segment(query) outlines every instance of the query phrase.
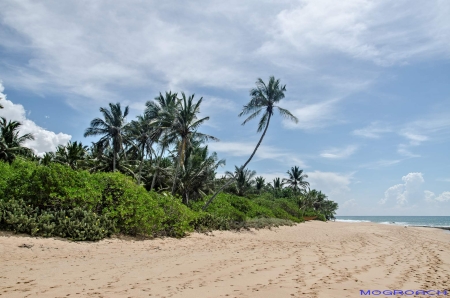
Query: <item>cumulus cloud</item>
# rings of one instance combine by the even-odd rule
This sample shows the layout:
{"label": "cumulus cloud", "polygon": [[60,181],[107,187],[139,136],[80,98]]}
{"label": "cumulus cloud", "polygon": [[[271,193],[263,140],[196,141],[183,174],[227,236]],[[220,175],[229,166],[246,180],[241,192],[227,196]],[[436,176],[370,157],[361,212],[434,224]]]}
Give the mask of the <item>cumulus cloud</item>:
{"label": "cumulus cloud", "polygon": [[27,141],[24,145],[34,150],[37,155],[42,155],[48,151],[54,151],[57,146],[61,144],[66,144],[71,139],[70,135],[62,133],[56,133],[45,129],[39,126],[31,120],[26,118],[26,112],[23,106],[19,104],[15,104],[9,100],[5,99],[7,95],[3,94],[4,88],[0,81],[0,95],[1,103],[5,109],[0,109],[0,117],[4,117],[8,120],[18,121],[22,123],[20,130],[20,134],[32,133],[36,140]]}
{"label": "cumulus cloud", "polygon": [[409,173],[401,178],[404,183],[395,185],[391,187],[386,190],[384,198],[380,200],[380,204],[384,204],[388,202],[395,202],[398,207],[402,207],[411,206],[417,204],[424,201],[429,202],[445,202],[450,201],[450,192],[446,191],[437,196],[434,192],[427,190],[423,190],[423,185],[425,181],[423,177],[422,173]]}
{"label": "cumulus cloud", "polygon": [[352,155],[357,151],[358,147],[359,146],[354,145],[350,145],[344,148],[332,148],[324,151],[319,155],[322,157],[332,159],[341,159],[346,158]]}
{"label": "cumulus cloud", "polygon": [[423,198],[423,192],[421,188],[424,181],[422,173],[409,173],[402,177],[403,184],[398,184],[391,187],[386,190],[384,198],[379,203],[384,204],[389,201],[394,201],[399,206],[403,206],[408,204],[412,204]]}
{"label": "cumulus cloud", "polygon": [[446,202],[450,201],[450,191],[448,191],[444,192],[437,196],[432,192],[427,190],[426,189],[425,194],[426,201],[431,202]]}

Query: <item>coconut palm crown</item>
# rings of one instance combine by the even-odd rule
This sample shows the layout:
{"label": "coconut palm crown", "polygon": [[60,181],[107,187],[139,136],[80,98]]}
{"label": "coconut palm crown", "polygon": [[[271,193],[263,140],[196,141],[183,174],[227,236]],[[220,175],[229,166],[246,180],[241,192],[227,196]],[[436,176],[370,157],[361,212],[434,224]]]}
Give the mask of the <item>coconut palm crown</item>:
{"label": "coconut palm crown", "polygon": [[109,102],[109,109],[101,107],[100,111],[103,115],[104,119],[98,118],[93,119],[90,124],[90,127],[85,130],[84,137],[90,136],[103,135],[103,136],[99,141],[102,145],[102,147],[106,147],[106,144],[111,142],[113,150],[113,172],[116,168],[116,159],[117,154],[122,148],[123,141],[124,135],[124,129],[126,122],[126,117],[130,111],[127,105],[122,113],[122,111],[120,103],[113,104]]}
{"label": "coconut palm crown", "polygon": [[283,180],[284,184],[287,184],[289,188],[293,189],[295,193],[298,193],[304,190],[308,187],[309,187],[309,182],[308,182],[303,179],[308,178],[308,175],[304,174],[303,175],[303,170],[300,170],[298,166],[293,166],[290,171],[286,171],[289,177],[288,179],[284,178]]}

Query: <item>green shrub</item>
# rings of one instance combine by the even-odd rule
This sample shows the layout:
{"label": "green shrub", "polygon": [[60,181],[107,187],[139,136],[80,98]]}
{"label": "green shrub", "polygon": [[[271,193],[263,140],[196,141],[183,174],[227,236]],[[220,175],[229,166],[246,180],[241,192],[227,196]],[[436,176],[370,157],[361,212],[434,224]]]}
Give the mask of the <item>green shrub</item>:
{"label": "green shrub", "polygon": [[51,237],[55,236],[77,240],[89,240],[93,241],[102,239],[111,235],[115,231],[114,222],[105,216],[100,216],[90,211],[85,211],[78,207],[74,209],[54,211],[41,210],[37,207],[34,208],[26,204],[24,200],[16,200],[12,199],[7,201],[0,201],[0,228],[13,231],[17,233],[26,233],[35,236]]}
{"label": "green shrub", "polygon": [[210,213],[204,212],[199,212],[196,217],[195,217],[191,223],[192,226],[196,231],[201,232],[216,230],[230,230],[230,220],[224,217],[218,216],[216,216]]}
{"label": "green shrub", "polygon": [[[245,221],[246,217],[245,213],[237,209],[233,206],[231,202],[234,202],[235,206],[239,206],[240,201],[236,199],[237,196],[232,195],[223,193],[220,193],[215,199],[209,206],[207,211],[212,214],[216,217],[222,217],[232,221],[240,222]],[[244,203],[239,207],[245,208]],[[201,202],[201,207],[203,207],[204,202]]]}
{"label": "green shrub", "polygon": [[316,220],[325,221],[327,221],[325,215],[321,214],[317,214],[317,216]]}
{"label": "green shrub", "polygon": [[138,235],[155,236],[158,232],[162,230],[162,224],[164,220],[164,210],[158,206],[158,202],[141,186],[136,185],[135,182],[121,173],[116,172],[114,173],[98,173],[94,175],[101,187],[102,191],[102,196],[101,205],[102,213],[115,220],[118,230],[123,233],[133,235]]}
{"label": "green shrub", "polygon": [[[37,165],[32,162],[17,159],[10,167],[8,177],[0,176],[0,195],[3,191],[4,198],[24,199],[27,204],[32,206],[47,209],[64,209],[78,207],[88,210],[92,210],[101,198],[101,191],[96,182],[87,171],[75,171],[66,166],[54,163],[47,166]],[[7,189],[2,191],[2,184],[7,184]],[[6,165],[2,164],[3,169]]]}
{"label": "green shrub", "polygon": [[275,227],[284,226],[291,226],[295,225],[295,222],[289,220],[276,218],[258,218],[254,219],[246,220],[245,224],[245,228],[252,228],[259,229]]}
{"label": "green shrub", "polygon": [[162,225],[161,229],[158,233],[159,235],[164,236],[176,237],[179,238],[185,236],[188,232],[192,231],[192,226],[189,224],[195,219],[195,213],[182,203],[181,199],[173,197],[172,195],[165,193],[161,195],[152,192],[151,195],[155,197],[159,206],[164,211],[164,217],[162,221]]}

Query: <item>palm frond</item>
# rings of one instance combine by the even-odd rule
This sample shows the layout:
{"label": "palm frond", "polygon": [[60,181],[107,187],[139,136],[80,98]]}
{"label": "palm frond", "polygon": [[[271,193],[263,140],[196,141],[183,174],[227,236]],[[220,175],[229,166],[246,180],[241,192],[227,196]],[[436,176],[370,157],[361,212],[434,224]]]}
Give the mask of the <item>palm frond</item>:
{"label": "palm frond", "polygon": [[298,118],[294,116],[291,112],[286,109],[279,107],[277,107],[278,110],[281,116],[287,119],[294,121],[296,123],[298,123]]}

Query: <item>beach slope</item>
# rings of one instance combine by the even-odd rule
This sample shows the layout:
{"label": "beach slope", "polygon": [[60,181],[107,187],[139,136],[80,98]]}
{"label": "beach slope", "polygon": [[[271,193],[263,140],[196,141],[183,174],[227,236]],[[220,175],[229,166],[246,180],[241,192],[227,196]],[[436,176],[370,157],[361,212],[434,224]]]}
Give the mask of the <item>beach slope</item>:
{"label": "beach slope", "polygon": [[93,243],[78,243],[55,239],[35,238],[4,233],[0,234],[0,297],[263,297],[361,297],[360,290],[444,290],[450,288],[450,233],[433,228],[418,228],[366,223],[319,222],[313,221],[290,227],[284,227],[267,230],[236,232],[214,232],[209,235],[195,233],[184,239],[173,239],[169,238],[152,240],[109,239]]}

